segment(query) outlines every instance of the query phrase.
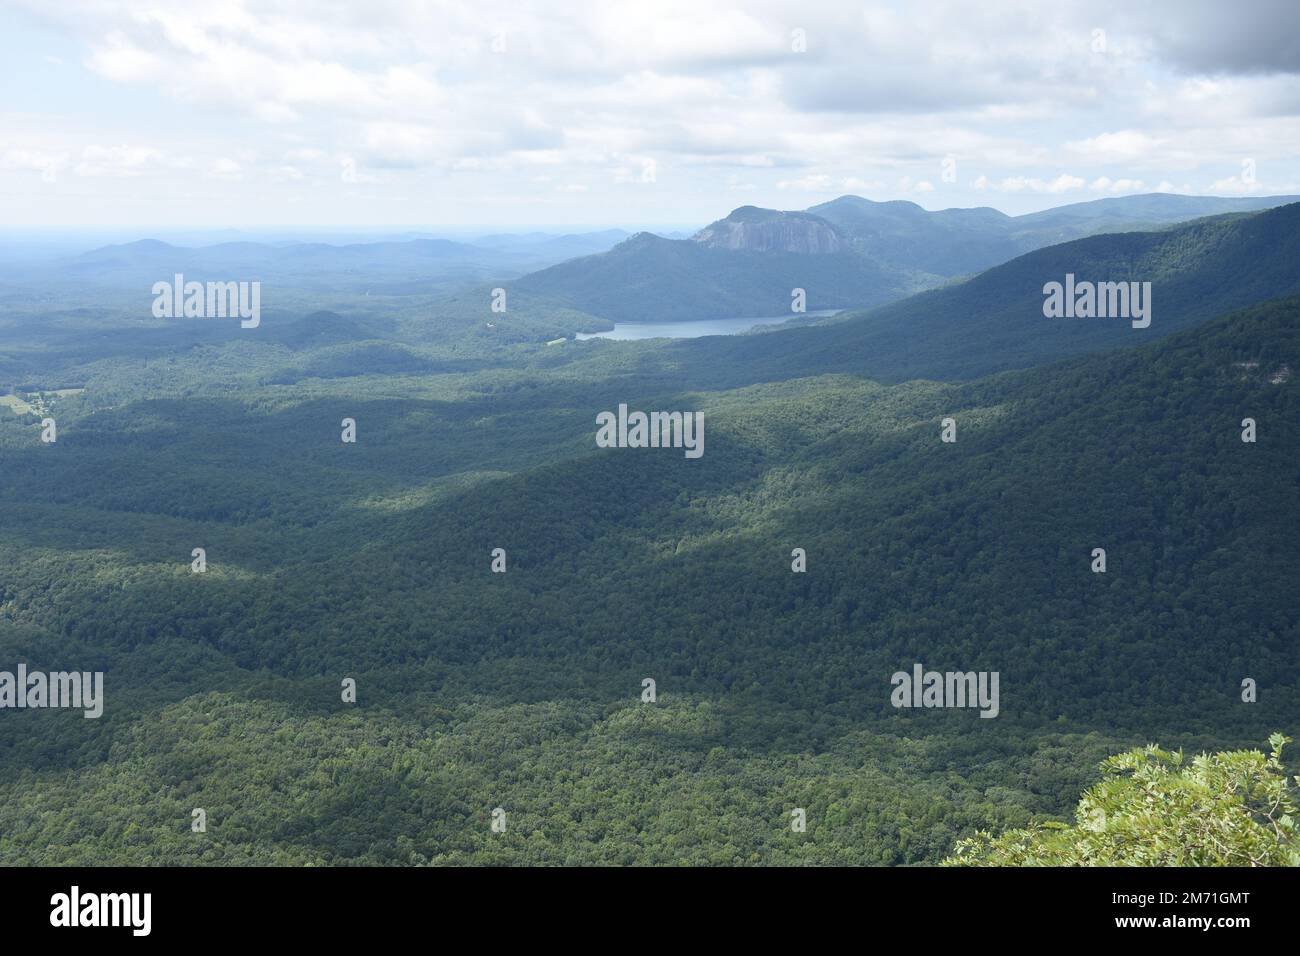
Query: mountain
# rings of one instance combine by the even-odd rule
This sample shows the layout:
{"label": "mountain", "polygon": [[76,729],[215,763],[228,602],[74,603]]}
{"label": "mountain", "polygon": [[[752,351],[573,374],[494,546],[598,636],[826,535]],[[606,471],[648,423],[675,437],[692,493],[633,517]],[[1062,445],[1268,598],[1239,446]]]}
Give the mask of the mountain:
{"label": "mountain", "polygon": [[[586,377],[515,370],[444,389],[428,379],[334,377],[304,390],[232,386],[230,364],[256,362],[257,342],[167,364],[162,374],[192,368],[194,395],[130,401],[83,415],[64,405],[56,451],[40,446],[36,416],[0,418],[6,480],[0,483],[0,656],[41,671],[79,667],[107,672],[103,720],[23,709],[0,720],[0,863],[389,864],[466,863],[915,864],[942,860],[960,837],[1068,815],[1103,755],[1155,740],[1191,750],[1254,745],[1276,727],[1293,734],[1300,689],[1294,580],[1300,561],[1295,451],[1299,431],[1300,303],[1293,298],[1263,304],[1143,346],[964,383],[877,384],[855,376],[817,376],[718,392],[699,377],[675,394],[619,359]],[[706,456],[592,446],[593,414],[623,400],[638,408],[702,408],[709,424]],[[971,709],[893,709],[890,674],[918,663],[940,671],[998,671],[1000,717],[982,721]],[[101,369],[95,388],[139,387],[140,368]],[[186,826],[194,806],[209,811],[209,838],[194,840]],[[507,807],[514,838],[491,832],[488,814]],[[814,827],[792,836],[789,807],[806,807]],[[487,557],[496,546],[509,552],[509,574],[492,574]],[[1257,445],[1238,439],[1244,415],[1261,423]],[[359,444],[339,443],[342,417],[358,422]],[[958,442],[938,441],[944,416],[956,416]],[[1242,677],[1259,682],[1259,702],[1241,703]],[[207,548],[208,572],[190,573],[194,546]],[[345,677],[356,678],[360,704],[339,700]],[[1089,571],[1094,547],[1108,550],[1107,574]],[[791,573],[793,547],[807,550],[807,573]],[[644,677],[657,680],[657,703],[641,701]]]}
{"label": "mountain", "polygon": [[[1068,817],[1104,756],[1152,741],[1192,751],[1256,745],[1276,728],[1293,735],[1300,708],[1300,609],[1289,599],[1299,567],[1300,296],[1258,300],[1296,285],[1296,205],[1162,229],[1086,238],[1028,253],[958,284],[818,327],[684,343],[573,341],[552,347],[508,337],[530,322],[526,294],[492,318],[479,288],[402,309],[385,300],[334,306],[332,290],[269,316],[256,333],[192,340],[201,324],[148,323],[65,280],[28,300],[0,297],[0,375],[14,361],[16,391],[0,398],[0,660],[42,671],[86,670],[105,674],[103,719],[13,708],[0,723],[0,864],[445,865],[460,863],[898,865],[943,861],[960,838]],[[747,265],[740,288],[777,266],[872,261],[854,249],[811,253],[818,223],[743,213],[712,237],[768,251],[640,237],[641,256],[679,257],[698,283],[712,264]],[[1044,319],[1041,287],[1066,273],[1153,282],[1151,328]],[[672,449],[596,448],[595,416],[619,406],[704,413],[707,450],[695,461]],[[891,675],[918,665],[941,672],[996,672],[1002,681],[996,721],[967,708],[893,708]],[[58,444],[40,441],[44,416],[58,418]],[[209,814],[202,839],[187,826],[196,807]],[[807,810],[807,832],[790,831],[790,808]],[[494,807],[510,814],[507,834],[489,828]],[[1258,422],[1258,442],[1240,440],[1244,417]],[[344,418],[357,424],[357,443],[339,441]],[[1243,678],[1258,682],[1258,701],[1242,702]],[[490,555],[508,552],[508,573],[493,573]],[[952,417],[958,441],[941,442],[941,421]],[[1093,549],[1106,549],[1107,573],[1092,571]],[[37,351],[47,376],[25,377]]]}
{"label": "mountain", "polygon": [[1299,200],[1296,196],[1230,198],[1186,196],[1160,193],[1111,198],[1072,204],[1012,218],[992,208],[948,209],[932,212],[907,201],[874,202],[857,196],[847,196],[809,208],[808,212],[836,225],[862,253],[880,262],[898,267],[908,266],[948,278],[980,271],[1034,249],[1100,233],[1149,230],[1210,215],[1263,210]]}
{"label": "mountain", "polygon": [[855,196],[846,196],[830,202],[811,207],[809,212],[835,225],[861,252],[877,261],[897,267],[910,267],[941,276],[955,276],[981,270],[1026,251],[1009,232],[1012,218],[992,208],[957,209],[929,212],[914,203],[903,201],[875,202]]}
{"label": "mountain", "polygon": [[575,259],[517,279],[509,287],[536,296],[550,298],[587,313],[615,321],[665,322],[695,319],[791,315],[792,289],[806,289],[808,311],[875,305],[896,299],[927,285],[925,277],[883,266],[852,251],[832,226],[807,215],[744,210],[706,228],[689,240],[666,239],[646,232],[636,234],[607,253]]}
{"label": "mountain", "polygon": [[735,210],[729,216],[706,227],[691,239],[713,249],[758,252],[783,252],[809,255],[839,253],[848,249],[849,240],[829,222],[809,213],[781,212],[746,205]]}
{"label": "mountain", "polygon": [[12,281],[45,282],[55,274],[104,287],[149,290],[155,281],[169,281],[177,272],[194,281],[258,280],[286,285],[397,293],[430,290],[430,283],[457,280],[497,280],[529,272],[578,256],[607,250],[628,235],[618,229],[598,232],[566,235],[537,234],[491,237],[474,244],[429,237],[335,244],[316,241],[255,242],[243,240],[200,246],[184,246],[153,239],[104,246],[77,255],[38,262],[0,265]]}
{"label": "mountain", "polygon": [[66,263],[73,273],[85,275],[122,269],[163,269],[171,267],[208,271],[261,269],[267,271],[296,267],[326,271],[338,268],[381,268],[397,262],[420,263],[451,259],[472,259],[483,254],[476,247],[441,239],[420,239],[401,242],[377,242],[338,246],[317,242],[276,245],[246,241],[225,243],[202,247],[183,247],[155,240],[145,240],[91,250]]}
{"label": "mountain", "polygon": [[[1108,348],[1137,345],[1189,327],[1233,309],[1300,292],[1300,202],[1253,214],[1210,218],[1158,231],[1092,236],[1031,252],[965,281],[815,327],[744,336],[677,341],[664,348],[658,360],[678,380],[705,380],[719,386],[829,372],[849,372],[882,381],[967,379]],[[1151,320],[1148,328],[1134,328],[1127,319],[1045,318],[1044,284],[1064,282],[1068,272],[1081,282],[1151,282]]]}
{"label": "mountain", "polygon": [[871,307],[984,270],[1041,247],[1103,232],[1149,230],[1203,216],[1276,207],[1299,197],[1224,198],[1150,194],[1074,204],[1015,218],[990,208],[950,209],[933,212],[907,201],[876,202],[847,195],[801,212],[743,206],[683,241],[640,233],[605,253],[571,260],[515,280],[511,286],[613,321],[666,322],[687,320],[789,315],[792,288],[806,289],[808,310]]}
{"label": "mountain", "polygon": [[1300,196],[1232,197],[1192,196],[1168,193],[1152,193],[1108,198],[1066,205],[1015,217],[1016,232],[1039,229],[1067,227],[1075,223],[1091,223],[1104,226],[1108,231],[1125,223],[1140,226],[1161,223],[1172,223],[1212,215],[1259,211],[1300,201]]}
{"label": "mountain", "polygon": [[96,285],[138,289],[147,294],[155,281],[170,281],[175,273],[183,274],[187,281],[257,281],[290,285],[327,285],[338,288],[381,288],[386,284],[422,279],[429,280],[455,275],[483,275],[501,268],[509,259],[508,255],[441,238],[334,245],[319,242],[276,244],[244,241],[197,247],[179,246],[153,239],[99,248],[34,270],[37,275],[52,272]]}
{"label": "mountain", "polygon": [[611,229],[590,232],[559,235],[540,232],[521,234],[495,234],[475,239],[473,245],[500,250],[507,250],[516,255],[533,257],[548,264],[570,258],[607,251],[630,235],[626,230]]}

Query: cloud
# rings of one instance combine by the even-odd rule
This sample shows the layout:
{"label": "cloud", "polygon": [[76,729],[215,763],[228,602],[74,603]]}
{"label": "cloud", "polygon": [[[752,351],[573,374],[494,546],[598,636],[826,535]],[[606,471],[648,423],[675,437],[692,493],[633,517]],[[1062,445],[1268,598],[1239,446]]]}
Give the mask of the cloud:
{"label": "cloud", "polygon": [[656,183],[658,178],[658,167],[655,159],[648,157],[628,157],[628,164],[620,167],[614,171],[613,182],[620,184],[649,184]]}
{"label": "cloud", "polygon": [[1162,144],[1159,140],[1149,134],[1135,130],[1125,130],[1105,133],[1077,141],[1067,141],[1064,148],[1074,157],[1083,162],[1099,164],[1122,163],[1148,159],[1158,153]]}
{"label": "cloud", "polygon": [[227,157],[220,157],[211,164],[207,174],[213,178],[229,181],[239,181],[243,179],[243,170],[239,163]]}
{"label": "cloud", "polygon": [[1001,192],[1012,193],[1030,192],[1036,193],[1059,194],[1083,188],[1085,184],[1084,179],[1067,174],[1061,174],[1053,179],[1045,180],[1039,178],[1019,176],[1005,178],[995,184],[982,174],[976,181],[975,189],[990,189]]}
{"label": "cloud", "polygon": [[1142,180],[1126,179],[1112,180],[1108,177],[1103,176],[1092,181],[1088,186],[1091,191],[1115,194],[1124,194],[1139,193],[1149,191]]}
{"label": "cloud", "polygon": [[1127,11],[1120,20],[1132,24],[1132,28],[1150,36],[1150,47],[1155,56],[1181,71],[1196,74],[1241,74],[1300,73],[1300,12],[1293,0],[1253,0],[1247,5],[1221,3],[1216,0],[1183,0],[1174,11],[1166,5]]}
{"label": "cloud", "polygon": [[27,149],[17,148],[6,150],[0,154],[0,168],[37,173],[42,181],[49,183],[57,181],[59,171],[68,164],[67,154],[57,154]]}
{"label": "cloud", "polygon": [[842,182],[842,188],[849,192],[863,193],[875,191],[885,188],[885,183],[879,180],[868,180],[857,177],[847,177]]}
{"label": "cloud", "polygon": [[793,190],[807,192],[822,192],[834,190],[834,181],[831,176],[823,174],[811,174],[798,179],[777,181],[776,188],[783,190]]}
{"label": "cloud", "polygon": [[153,170],[165,168],[187,168],[191,162],[186,159],[173,159],[166,156],[160,151],[149,146],[119,144],[111,146],[93,145],[87,146],[82,152],[79,160],[73,168],[74,174],[84,177],[112,177],[121,178],[140,177]]}
{"label": "cloud", "polygon": [[1264,194],[1268,192],[1260,182],[1233,175],[1216,181],[1208,187],[1207,192],[1231,195],[1241,195]]}
{"label": "cloud", "polygon": [[[195,169],[206,177],[213,215],[273,214],[274,196],[237,201],[259,182],[292,182],[319,191],[321,215],[352,184],[410,216],[470,208],[471,197],[492,194],[500,204],[531,201],[537,167],[578,170],[586,192],[569,194],[584,221],[626,214],[708,220],[717,191],[744,187],[758,204],[795,193],[858,192],[877,198],[939,198],[954,206],[989,197],[1018,210],[1082,190],[1108,195],[1140,190],[1144,183],[1212,182],[1219,191],[1252,189],[1231,177],[1244,157],[1253,157],[1280,182],[1300,179],[1300,80],[1293,4],[1262,0],[1249,11],[1198,0],[1097,0],[1086,5],[1009,0],[981,5],[978,17],[958,0],[847,4],[826,0],[586,0],[543,6],[504,0],[442,0],[340,4],[324,0],[190,2],[186,0],[16,0],[19,14],[59,39],[60,83],[72,83],[85,108],[66,112],[68,96],[31,83],[7,107],[28,117],[6,128],[7,170],[39,178],[73,173],[106,181],[147,179],[164,198],[185,195]],[[957,179],[943,178],[941,162],[956,160]],[[563,195],[550,184],[538,194],[557,203]],[[240,142],[258,146],[258,157],[239,155]]]}
{"label": "cloud", "polygon": [[926,180],[922,180],[914,181],[911,176],[905,175],[898,180],[898,188],[903,192],[915,192],[920,193],[933,192],[934,188],[933,184]]}

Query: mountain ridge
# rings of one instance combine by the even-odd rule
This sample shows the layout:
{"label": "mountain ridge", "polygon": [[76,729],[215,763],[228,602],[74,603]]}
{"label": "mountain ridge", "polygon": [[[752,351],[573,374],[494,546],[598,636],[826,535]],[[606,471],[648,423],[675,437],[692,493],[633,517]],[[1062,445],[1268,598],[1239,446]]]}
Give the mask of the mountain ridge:
{"label": "mountain ridge", "polygon": [[[1043,247],[1104,232],[1153,230],[1208,215],[1250,212],[1282,205],[1289,197],[1192,197],[1156,193],[1086,201],[1013,218],[990,207],[954,208],[931,212],[905,199],[881,202],[848,195],[803,210],[783,211],[743,205],[685,240],[657,238],[660,243],[683,243],[682,249],[651,243],[638,233],[606,252],[564,262],[514,280],[515,286],[611,321],[660,322],[790,314],[792,290],[805,289],[808,309],[871,307],[987,269]],[[839,257],[837,275],[782,256]],[[713,258],[691,251],[690,245],[723,255]]]}
{"label": "mountain ridge", "polygon": [[[676,341],[665,347],[663,363],[684,379],[699,375],[721,386],[827,372],[847,372],[890,383],[909,379],[964,380],[1104,349],[1136,345],[1193,326],[1214,316],[1300,291],[1300,202],[1253,214],[1210,217],[1165,230],[1092,236],[1032,251],[968,279],[812,327],[772,331],[764,334]],[[1043,314],[1044,284],[1063,280],[1069,272],[1086,281],[1151,281],[1153,318],[1149,329],[1134,329],[1128,320],[1048,319]]]}

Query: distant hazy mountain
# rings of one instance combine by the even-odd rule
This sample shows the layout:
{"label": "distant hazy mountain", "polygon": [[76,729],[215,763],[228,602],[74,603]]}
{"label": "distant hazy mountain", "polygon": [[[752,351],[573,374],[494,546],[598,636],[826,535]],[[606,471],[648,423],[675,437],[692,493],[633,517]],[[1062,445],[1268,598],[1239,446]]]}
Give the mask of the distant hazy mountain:
{"label": "distant hazy mountain", "polygon": [[812,207],[808,211],[836,225],[865,254],[885,264],[914,268],[951,278],[980,271],[1034,249],[1100,233],[1147,230],[1210,215],[1261,210],[1300,200],[1293,196],[1234,198],[1147,194],[1082,202],[1013,218],[991,208],[953,209],[930,212],[907,201],[875,202],[851,195]]}
{"label": "distant hazy mountain", "polygon": [[782,212],[746,206],[734,210],[729,216],[710,225],[692,237],[694,241],[715,249],[761,252],[787,252],[813,255],[846,251],[851,246],[845,235],[828,221],[810,213]]}
{"label": "distant hazy mountain", "polygon": [[619,229],[613,229],[594,232],[553,236],[526,245],[513,245],[512,250],[552,261],[561,261],[570,258],[607,251],[630,236],[629,232]]}
{"label": "distant hazy mountain", "polygon": [[[343,288],[413,291],[434,280],[506,278],[582,255],[607,250],[628,235],[619,229],[572,235],[532,234],[487,237],[472,244],[439,238],[421,238],[338,244],[319,242],[265,242],[239,241],[192,247],[151,239],[107,246],[35,267],[90,283],[147,289],[156,281],[168,281],[175,272],[197,281],[253,280]],[[21,276],[30,277],[26,266]]]}
{"label": "distant hazy mountain", "polygon": [[1234,197],[1190,196],[1165,193],[1151,193],[1076,203],[1015,217],[1014,221],[1022,227],[1040,228],[1085,221],[1116,223],[1170,223],[1210,215],[1261,210],[1300,201],[1300,196]]}
{"label": "distant hazy mountain", "polygon": [[832,225],[805,213],[779,213],[745,207],[688,240],[667,239],[641,232],[603,254],[575,259],[529,275],[510,284],[512,288],[563,303],[587,313],[618,321],[670,321],[741,316],[763,317],[790,314],[793,289],[806,289],[806,309],[811,310],[883,304],[930,285],[935,280],[874,262],[849,248],[849,243]]}
{"label": "distant hazy mountain", "polygon": [[503,258],[489,250],[441,239],[422,239],[405,242],[378,242],[336,246],[323,243],[299,243],[279,245],[251,242],[235,242],[195,248],[178,246],[152,239],[100,248],[54,265],[62,275],[97,284],[138,287],[147,292],[153,281],[168,281],[175,272],[195,281],[256,280],[289,284],[305,282],[335,287],[353,285],[360,287],[416,278],[439,278],[456,272],[469,274],[500,267]]}
{"label": "distant hazy mountain", "polygon": [[[1099,235],[1039,249],[959,283],[923,293],[828,325],[759,335],[697,340],[666,346],[664,364],[694,382],[703,374],[717,387],[827,372],[852,372],[883,381],[965,379],[1113,347],[1131,346],[1195,325],[1224,312],[1300,292],[1300,202],[1250,215],[1209,218],[1159,231]],[[1083,282],[1151,282],[1151,323],[1147,329],[1134,328],[1126,319],[1045,318],[1043,285],[1062,282],[1068,272]]]}
{"label": "distant hazy mountain", "polygon": [[940,276],[950,277],[978,271],[1027,251],[1012,236],[1009,225],[1014,219],[992,208],[957,209],[929,212],[914,203],[903,201],[875,202],[855,196],[846,196],[811,208],[809,212],[835,225],[861,253],[882,263],[900,268],[910,267]]}
{"label": "distant hazy mountain", "polygon": [[621,228],[589,232],[558,235],[544,232],[487,235],[474,240],[473,245],[494,249],[505,249],[516,253],[525,251],[536,254],[545,254],[558,260],[603,252],[632,235]]}
{"label": "distant hazy mountain", "polygon": [[909,201],[876,202],[850,195],[801,211],[785,212],[745,205],[686,240],[668,240],[641,233],[606,253],[566,262],[515,281],[514,286],[614,321],[671,321],[748,316],[777,316],[788,312],[792,288],[807,289],[809,309],[868,307],[942,284],[945,280],[978,272],[1034,249],[1097,233],[1156,229],[1195,218],[1229,212],[1246,212],[1280,205],[1300,197],[1223,198],[1150,194],[1092,201],[1013,218],[991,208],[953,209],[930,212]]}

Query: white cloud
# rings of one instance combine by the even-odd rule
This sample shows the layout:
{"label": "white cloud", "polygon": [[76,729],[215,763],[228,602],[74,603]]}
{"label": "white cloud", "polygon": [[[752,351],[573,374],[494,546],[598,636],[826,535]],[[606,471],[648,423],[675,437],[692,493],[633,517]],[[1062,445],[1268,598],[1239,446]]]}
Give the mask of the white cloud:
{"label": "white cloud", "polygon": [[[23,176],[147,180],[163,200],[191,194],[190,168],[206,175],[211,216],[287,216],[256,184],[293,182],[318,192],[321,215],[366,184],[370,214],[472,215],[472,197],[491,194],[496,204],[563,201],[562,188],[537,189],[530,177],[540,167],[584,171],[571,182],[588,189],[568,194],[578,222],[623,216],[714,219],[718,192],[745,188],[757,203],[776,203],[791,193],[849,192],[972,204],[994,192],[1002,205],[1021,210],[1084,190],[1107,196],[1145,190],[1145,183],[1211,182],[1216,193],[1257,193],[1264,187],[1231,174],[1251,156],[1279,182],[1300,179],[1300,76],[1286,7],[1276,0],[1252,17],[1169,0],[1051,5],[1015,0],[983,5],[977,18],[959,0],[917,0],[903,8],[877,0],[850,5],[832,0],[601,0],[535,5],[509,0],[385,0],[359,5],[310,0],[276,2],[161,0],[18,0],[17,11],[74,50],[59,82],[80,84],[81,113],[38,84],[18,85],[8,109],[29,114],[29,121],[5,124],[5,168]],[[957,182],[939,180],[942,159],[957,158]],[[794,28],[806,31],[807,52],[790,49]],[[1106,49],[1094,52],[1092,29],[1106,28]]]}
{"label": "white cloud", "polygon": [[981,176],[984,185],[977,184],[977,188],[991,188],[997,191],[1011,193],[1029,192],[1038,193],[1058,194],[1084,188],[1085,182],[1083,178],[1067,174],[1062,174],[1050,180],[1024,176],[1008,177],[995,184],[991,184],[985,177]]}
{"label": "white cloud", "polygon": [[619,184],[652,184],[657,182],[658,174],[658,166],[655,159],[647,157],[628,157],[626,165],[620,167],[615,170],[613,176],[613,182]]}
{"label": "white cloud", "polygon": [[904,192],[913,192],[922,193],[935,191],[932,183],[926,180],[915,181],[909,176],[904,176],[899,179],[898,185],[900,190]]}
{"label": "white cloud", "polygon": [[211,164],[208,170],[208,175],[214,178],[229,181],[240,181],[243,177],[243,170],[239,163],[227,157],[220,157]]}
{"label": "white cloud", "polygon": [[85,148],[73,170],[76,175],[86,177],[139,177],[152,170],[166,168],[184,168],[191,164],[188,159],[170,159],[157,149],[147,146],[118,144],[112,146],[90,145]]}
{"label": "white cloud", "polygon": [[1066,150],[1080,161],[1095,164],[1123,163],[1149,159],[1159,151],[1161,144],[1159,140],[1146,133],[1134,130],[1125,130],[1116,132],[1104,133],[1083,140],[1066,142]]}
{"label": "white cloud", "polygon": [[776,188],[783,190],[791,190],[807,192],[822,192],[834,190],[834,180],[831,176],[824,174],[811,174],[798,179],[777,181]]}
{"label": "white cloud", "polygon": [[1246,181],[1242,177],[1234,175],[1215,181],[1208,187],[1207,192],[1231,195],[1240,195],[1265,194],[1269,191],[1259,181]]}
{"label": "white cloud", "polygon": [[43,151],[17,148],[5,150],[0,156],[0,168],[37,173],[42,180],[48,183],[57,181],[59,171],[68,164],[67,154],[48,153]]}
{"label": "white cloud", "polygon": [[1112,180],[1108,177],[1103,176],[1093,180],[1087,187],[1094,192],[1117,194],[1127,194],[1144,192],[1148,191],[1144,181],[1132,179],[1124,179]]}

